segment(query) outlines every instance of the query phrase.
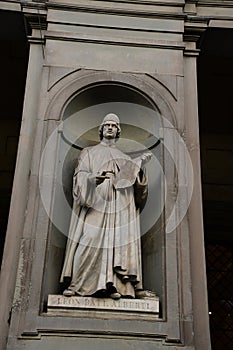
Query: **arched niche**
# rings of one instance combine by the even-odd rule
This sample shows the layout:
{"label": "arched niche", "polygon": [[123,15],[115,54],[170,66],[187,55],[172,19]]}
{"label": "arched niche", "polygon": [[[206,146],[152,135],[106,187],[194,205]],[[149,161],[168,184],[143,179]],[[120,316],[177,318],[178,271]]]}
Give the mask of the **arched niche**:
{"label": "arched niche", "polygon": [[122,131],[121,137],[118,143],[118,147],[133,158],[149,148],[153,154],[152,160],[147,166],[147,172],[149,180],[149,194],[145,207],[140,215],[141,227],[141,233],[144,288],[156,291],[162,301],[163,300],[164,284],[164,254],[163,209],[164,205],[162,151],[159,141],[161,129],[163,123],[159,107],[143,92],[131,85],[115,81],[105,81],[91,84],[73,94],[64,104],[60,114],[60,121],[57,130],[57,156],[54,185],[53,216],[49,239],[44,288],[44,299],[46,300],[48,294],[61,293],[64,286],[59,283],[62,266],[72,207],[72,178],[79,154],[84,147],[99,143],[98,132],[99,125],[106,114],[112,112],[117,114],[120,118]]}

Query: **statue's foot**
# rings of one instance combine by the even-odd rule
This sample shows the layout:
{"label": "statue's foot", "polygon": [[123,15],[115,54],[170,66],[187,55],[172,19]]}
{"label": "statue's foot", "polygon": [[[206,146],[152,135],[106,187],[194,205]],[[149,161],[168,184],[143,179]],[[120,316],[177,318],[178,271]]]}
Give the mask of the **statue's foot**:
{"label": "statue's foot", "polygon": [[122,282],[125,283],[129,282],[130,281],[130,277],[126,275],[122,277]]}
{"label": "statue's foot", "polygon": [[72,297],[70,296],[75,296],[75,292],[73,290],[65,289],[63,292],[63,296]]}
{"label": "statue's foot", "polygon": [[110,296],[112,299],[116,300],[121,298],[121,294],[117,292],[113,292],[115,293],[111,293]]}
{"label": "statue's foot", "polygon": [[156,297],[156,293],[152,291],[148,290],[136,290],[135,293],[135,297],[141,299],[148,298],[152,298]]}

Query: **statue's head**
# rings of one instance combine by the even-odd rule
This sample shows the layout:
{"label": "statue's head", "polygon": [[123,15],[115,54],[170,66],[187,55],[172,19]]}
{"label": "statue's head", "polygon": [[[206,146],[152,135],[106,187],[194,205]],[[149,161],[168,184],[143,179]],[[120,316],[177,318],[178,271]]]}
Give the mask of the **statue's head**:
{"label": "statue's head", "polygon": [[101,141],[103,138],[103,126],[109,123],[115,124],[118,130],[116,137],[118,139],[120,136],[121,130],[120,125],[120,121],[117,115],[113,113],[108,113],[104,118],[99,128],[99,136]]}

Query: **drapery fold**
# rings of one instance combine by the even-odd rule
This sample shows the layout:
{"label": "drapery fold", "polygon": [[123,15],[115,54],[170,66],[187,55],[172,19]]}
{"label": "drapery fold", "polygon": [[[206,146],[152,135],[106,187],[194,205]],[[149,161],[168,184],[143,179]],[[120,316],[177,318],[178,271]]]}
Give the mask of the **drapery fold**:
{"label": "drapery fold", "polygon": [[[134,161],[128,156],[113,146],[108,146],[102,142],[98,145],[86,148],[81,152],[77,168],[75,170],[73,181],[73,209],[66,249],[61,281],[66,277],[71,277],[70,289],[83,296],[92,295],[100,291],[105,291],[110,286],[114,287],[122,296],[135,297],[135,288],[142,289],[142,277],[140,231],[139,212],[141,203],[143,207],[147,193],[147,184],[146,177],[140,169],[141,164],[139,160]],[[108,177],[96,187],[95,177],[101,175],[104,171]],[[137,205],[134,203],[137,196]]]}

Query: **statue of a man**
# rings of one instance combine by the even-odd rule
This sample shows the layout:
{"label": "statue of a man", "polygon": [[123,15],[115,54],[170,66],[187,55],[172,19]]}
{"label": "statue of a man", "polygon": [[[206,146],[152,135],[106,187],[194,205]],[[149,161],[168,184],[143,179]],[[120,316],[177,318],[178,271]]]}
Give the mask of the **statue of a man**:
{"label": "statue of a man", "polygon": [[61,279],[62,283],[65,277],[71,278],[71,282],[68,288],[62,294],[66,296],[72,296],[76,295],[83,296],[109,297],[116,299],[123,297],[136,298],[143,289],[142,282],[140,227],[139,217],[140,207],[144,205],[147,195],[147,181],[142,168],[143,164],[151,159],[151,152],[146,152],[140,157],[133,159],[116,148],[116,142],[121,133],[119,119],[115,114],[111,113],[105,116],[99,130],[101,142],[95,146],[86,148],[81,152],[77,168],[75,170],[73,181],[73,192],[74,202]]}

